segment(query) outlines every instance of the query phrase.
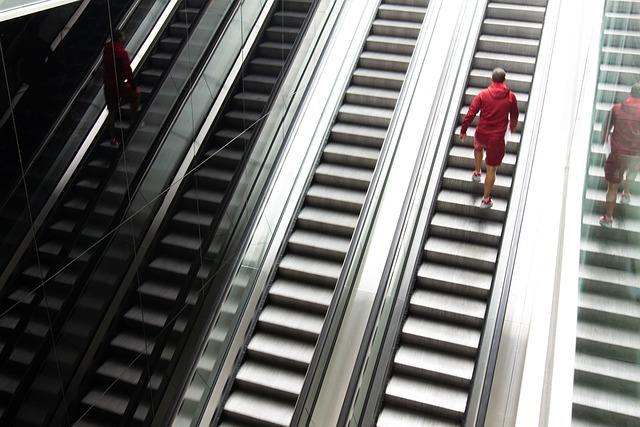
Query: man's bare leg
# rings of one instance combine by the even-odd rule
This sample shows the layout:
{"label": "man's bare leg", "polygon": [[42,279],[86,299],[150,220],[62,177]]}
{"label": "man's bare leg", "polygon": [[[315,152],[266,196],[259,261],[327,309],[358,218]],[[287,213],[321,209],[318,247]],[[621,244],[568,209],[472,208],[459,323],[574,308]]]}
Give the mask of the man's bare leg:
{"label": "man's bare leg", "polygon": [[623,184],[623,195],[630,196],[630,184],[634,182],[638,173],[638,165],[637,165],[627,171],[626,178]]}
{"label": "man's bare leg", "polygon": [[605,209],[605,216],[612,219],[615,208],[618,190],[619,188],[619,184],[609,182],[607,191]]}
{"label": "man's bare leg", "polygon": [[491,197],[491,193],[495,182],[496,177],[496,173],[497,167],[493,166],[486,165],[486,175],[484,185],[484,192],[483,196],[485,200]]}
{"label": "man's bare leg", "polygon": [[481,169],[483,157],[483,150],[476,150],[474,147],[474,155],[475,167],[474,172],[475,174],[479,174],[481,173]]}

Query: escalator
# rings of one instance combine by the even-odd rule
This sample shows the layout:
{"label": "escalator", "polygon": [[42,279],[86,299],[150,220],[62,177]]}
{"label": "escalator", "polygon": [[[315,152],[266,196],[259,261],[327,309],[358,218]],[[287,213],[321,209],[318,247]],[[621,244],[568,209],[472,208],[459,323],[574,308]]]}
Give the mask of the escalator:
{"label": "escalator", "polygon": [[[5,421],[11,417],[43,358],[47,354],[52,340],[68,314],[100,254],[99,250],[93,247],[110,228],[117,225],[118,206],[111,212],[97,202],[100,195],[111,190],[106,185],[110,176],[118,172],[116,167],[123,151],[111,146],[107,132],[103,129],[36,236],[37,247],[33,246],[26,252],[2,289],[1,307],[3,315],[0,319],[0,393],[6,403],[0,420]],[[137,75],[142,96],[140,108],[144,111],[188,37],[191,29],[209,2],[202,0],[183,0],[177,7]],[[152,135],[159,130],[148,126],[142,130]],[[119,122],[117,126],[127,133],[128,123]],[[101,221],[96,225],[94,214],[102,214]],[[131,186],[136,187],[136,177],[132,177]],[[138,156],[145,156],[147,152],[140,152]]]}
{"label": "escalator", "polygon": [[307,188],[281,249],[281,256],[271,268],[271,283],[264,290],[261,307],[257,310],[234,374],[227,385],[225,395],[214,419],[215,425],[295,425],[294,412],[304,398],[301,394],[314,353],[321,344],[318,339],[325,324],[324,319],[334,297],[334,292],[374,172],[425,15],[427,2],[408,0],[384,0],[379,3],[376,15],[331,128],[327,130],[328,137]]}
{"label": "escalator", "polygon": [[192,324],[197,318],[206,289],[203,285],[212,274],[218,255],[209,251],[215,233],[224,217],[225,207],[229,202],[260,132],[263,117],[268,113],[317,5],[315,0],[278,0],[244,63],[244,69],[230,90],[225,104],[192,162],[193,173],[183,181],[134,281],[129,284],[129,291],[112,322],[83,383],[77,415],[80,424],[101,425],[123,422],[128,425],[148,422],[154,415],[152,408],[156,407],[163,394]]}
{"label": "escalator", "polygon": [[613,228],[605,229],[599,225],[599,217],[603,214],[607,184],[604,178],[604,166],[607,153],[601,139],[602,126],[608,112],[614,104],[626,100],[632,85],[640,80],[638,56],[640,45],[640,4],[636,2],[607,0],[605,10],[600,69],[594,117],[594,124],[588,160],[583,208],[581,248],[580,284],[574,377],[572,424],[577,426],[590,425],[640,425],[640,292],[640,202],[638,198],[640,187],[636,181],[630,187],[632,196],[629,204],[616,206]]}
{"label": "escalator", "polygon": [[[490,85],[492,70],[499,66],[507,71],[507,83],[515,94],[521,112],[516,132],[507,135],[505,159],[498,172],[493,193],[493,209],[480,208],[483,184],[473,182],[471,176],[474,166],[474,155],[471,140],[462,145],[459,137],[460,127],[456,128],[449,143],[439,148],[446,153],[434,200],[426,203],[427,227],[413,236],[415,246],[422,248],[417,259],[411,259],[404,268],[412,283],[397,298],[391,319],[399,319],[388,326],[380,352],[391,356],[376,366],[375,372],[382,377],[379,386],[369,394],[370,418],[380,426],[462,425],[466,423],[472,381],[482,381],[482,373],[476,372],[475,367],[501,245],[503,229],[507,218],[512,182],[517,162],[546,10],[546,0],[488,1],[457,119],[461,123],[475,95]],[[478,120],[477,116],[467,134],[472,137]]]}
{"label": "escalator", "polygon": [[[42,80],[37,84],[31,84],[15,107],[11,119],[6,121],[0,130],[0,139],[7,142],[0,145],[0,200],[4,199],[13,185],[21,176],[20,161],[25,166],[29,163],[60,113],[99,55],[101,55],[103,46],[110,33],[112,24],[117,24],[138,2],[131,0],[96,0],[89,3],[64,39],[51,55],[41,71],[36,72]],[[37,25],[30,30],[37,29]]]}

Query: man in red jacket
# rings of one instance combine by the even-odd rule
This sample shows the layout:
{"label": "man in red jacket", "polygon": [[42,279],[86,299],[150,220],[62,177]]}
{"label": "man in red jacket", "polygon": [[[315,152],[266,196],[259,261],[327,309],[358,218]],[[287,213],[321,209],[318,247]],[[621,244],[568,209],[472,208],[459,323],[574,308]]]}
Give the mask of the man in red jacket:
{"label": "man in red jacket", "polygon": [[626,204],[630,203],[629,184],[634,181],[640,166],[640,83],[635,83],[631,89],[630,96],[622,103],[615,104],[609,113],[602,130],[602,139],[603,145],[610,136],[611,152],[606,160],[604,170],[606,180],[608,184],[605,207],[605,213],[598,222],[605,227],[611,227],[619,188],[626,172],[626,177],[621,198],[621,203]]}
{"label": "man in red jacket", "polygon": [[471,178],[475,182],[480,182],[483,153],[486,149],[486,176],[484,186],[484,192],[481,207],[490,208],[494,205],[491,196],[492,189],[495,182],[497,166],[500,166],[505,154],[505,133],[509,124],[512,133],[516,130],[519,113],[515,94],[505,85],[506,73],[502,68],[495,68],[492,74],[492,84],[486,89],[482,91],[474,98],[464,119],[461,127],[460,136],[462,143],[465,143],[467,130],[478,112],[480,112],[480,118],[475,131],[474,146],[474,152],[475,168]]}
{"label": "man in red jacket", "polygon": [[[130,103],[131,107],[132,113],[138,111],[139,101],[139,93],[133,79],[133,74],[130,64],[130,59],[124,47],[125,33],[120,30],[116,30],[113,36],[113,40],[107,41],[103,53],[104,79],[104,91],[108,112],[107,125],[111,137],[111,141],[114,146],[119,146],[120,142],[115,126],[116,117],[120,116],[119,107],[122,101]],[[129,118],[133,122],[133,116]]]}

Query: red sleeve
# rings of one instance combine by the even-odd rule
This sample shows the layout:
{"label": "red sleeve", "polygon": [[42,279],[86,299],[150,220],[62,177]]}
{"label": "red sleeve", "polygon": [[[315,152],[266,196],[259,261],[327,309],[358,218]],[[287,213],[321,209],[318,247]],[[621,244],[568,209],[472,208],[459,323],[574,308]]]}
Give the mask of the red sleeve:
{"label": "red sleeve", "polygon": [[122,49],[118,51],[119,70],[121,70],[123,80],[128,80],[132,86],[136,86],[133,80],[133,73],[130,64],[130,60],[128,55],[125,49]]}
{"label": "red sleeve", "polygon": [[605,121],[602,125],[601,134],[601,140],[603,144],[605,144],[614,124],[614,117],[615,117],[614,113],[615,105],[608,113],[605,119]]}
{"label": "red sleeve", "polygon": [[476,115],[480,110],[482,106],[482,100],[481,98],[482,92],[476,96],[472,102],[464,119],[462,123],[461,130],[461,134],[466,134],[468,128],[471,123],[474,119]]}
{"label": "red sleeve", "polygon": [[510,128],[512,131],[516,129],[518,122],[519,114],[519,110],[516,97],[514,93],[513,92],[511,93],[512,99],[510,115]]}

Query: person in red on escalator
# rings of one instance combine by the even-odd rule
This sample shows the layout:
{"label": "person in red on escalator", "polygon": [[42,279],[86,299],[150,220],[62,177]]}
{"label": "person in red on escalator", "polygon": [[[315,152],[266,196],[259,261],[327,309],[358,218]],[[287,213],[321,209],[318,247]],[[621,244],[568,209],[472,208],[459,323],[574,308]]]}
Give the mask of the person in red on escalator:
{"label": "person in red on escalator", "polygon": [[104,48],[103,55],[104,77],[104,91],[108,112],[107,125],[111,138],[111,144],[117,147],[120,145],[120,139],[115,126],[116,118],[120,116],[119,108],[121,104],[128,101],[130,103],[132,115],[129,120],[133,122],[135,113],[138,109],[140,95],[134,81],[129,57],[124,47],[125,36],[124,32],[120,30],[115,30],[112,40],[108,40]]}
{"label": "person in red on escalator", "polygon": [[608,185],[606,197],[605,212],[599,221],[600,225],[607,227],[612,227],[613,218],[619,186],[624,180],[621,204],[630,204],[630,193],[629,189],[630,183],[634,181],[640,167],[640,83],[636,83],[631,88],[630,95],[624,102],[616,104],[611,109],[603,126],[601,135],[603,145],[609,138],[611,146],[611,151],[606,160],[604,168],[605,176]]}
{"label": "person in red on escalator", "polygon": [[515,94],[505,85],[506,73],[502,68],[495,68],[492,73],[492,83],[488,88],[483,90],[474,98],[462,123],[460,134],[461,142],[465,143],[467,131],[479,111],[480,118],[476,128],[473,142],[475,167],[472,177],[473,182],[481,182],[481,168],[483,157],[483,151],[486,151],[486,174],[483,197],[481,204],[481,208],[491,208],[493,204],[491,194],[495,181],[497,167],[501,165],[505,152],[505,134],[509,125],[511,132],[515,132],[518,122],[519,112]]}

